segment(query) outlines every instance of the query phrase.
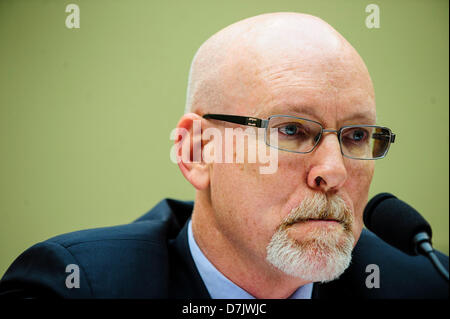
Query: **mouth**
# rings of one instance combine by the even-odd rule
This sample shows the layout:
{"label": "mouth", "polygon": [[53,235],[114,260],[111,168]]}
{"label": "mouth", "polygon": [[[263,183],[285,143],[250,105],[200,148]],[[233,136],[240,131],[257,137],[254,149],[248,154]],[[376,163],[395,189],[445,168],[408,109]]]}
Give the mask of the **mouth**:
{"label": "mouth", "polygon": [[304,220],[304,222],[331,222],[342,223],[341,221],[334,219],[317,219],[312,218]]}
{"label": "mouth", "polygon": [[305,218],[297,221],[291,224],[284,227],[287,230],[297,232],[304,234],[321,229],[329,231],[336,231],[339,229],[348,229],[343,222],[335,219],[319,218]]}
{"label": "mouth", "polygon": [[343,222],[339,220],[335,219],[313,218],[308,218],[306,219],[299,219],[293,222],[288,224],[287,226],[290,226],[295,224],[308,223],[310,222],[315,223],[321,223],[319,222],[326,223],[336,223],[343,224]]}

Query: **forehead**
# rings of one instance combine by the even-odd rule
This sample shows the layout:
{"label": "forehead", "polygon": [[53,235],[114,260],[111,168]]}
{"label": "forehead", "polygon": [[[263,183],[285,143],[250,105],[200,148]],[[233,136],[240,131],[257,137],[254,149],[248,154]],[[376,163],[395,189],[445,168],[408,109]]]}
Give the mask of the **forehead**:
{"label": "forehead", "polygon": [[266,117],[276,114],[300,115],[314,119],[328,125],[334,126],[340,123],[351,124],[375,124],[376,118],[375,101],[372,83],[366,69],[352,67],[347,61],[343,61],[324,64],[320,62],[315,63],[286,63],[282,66],[273,64],[269,67],[261,68],[255,74],[255,85],[251,91],[250,101],[247,105],[252,109],[248,110],[257,116]]}
{"label": "forehead", "polygon": [[314,119],[330,126],[335,126],[337,122],[343,122],[353,120],[375,121],[375,101],[372,83],[366,67],[360,56],[346,40],[325,28],[320,27],[313,32],[308,28],[295,28],[256,36],[252,41],[237,44],[230,49],[220,74],[225,99],[224,107],[237,114],[265,117],[276,114],[311,115]]}
{"label": "forehead", "polygon": [[327,126],[336,128],[341,125],[362,124],[376,124],[376,111],[374,99],[369,95],[362,92],[356,92],[352,90],[344,91],[340,93],[332,94],[321,89],[314,88],[310,87],[306,88],[294,88],[290,87],[285,90],[280,90],[274,94],[268,94],[268,98],[262,99],[261,103],[251,106],[254,110],[249,110],[250,114],[255,114],[255,117],[266,118],[272,115],[279,115],[283,114],[303,117],[318,121]]}

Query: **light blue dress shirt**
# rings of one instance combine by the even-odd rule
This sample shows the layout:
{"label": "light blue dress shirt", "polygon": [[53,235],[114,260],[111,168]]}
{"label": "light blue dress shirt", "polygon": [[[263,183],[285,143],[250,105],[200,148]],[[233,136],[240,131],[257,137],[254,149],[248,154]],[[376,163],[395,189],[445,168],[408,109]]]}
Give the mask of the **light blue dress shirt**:
{"label": "light blue dress shirt", "polygon": [[[215,267],[204,255],[198,246],[193,236],[191,221],[189,219],[188,230],[188,241],[191,254],[201,277],[212,299],[255,299],[255,297],[251,295],[228,279],[219,271]],[[313,284],[311,283],[300,287],[288,299],[311,299]]]}

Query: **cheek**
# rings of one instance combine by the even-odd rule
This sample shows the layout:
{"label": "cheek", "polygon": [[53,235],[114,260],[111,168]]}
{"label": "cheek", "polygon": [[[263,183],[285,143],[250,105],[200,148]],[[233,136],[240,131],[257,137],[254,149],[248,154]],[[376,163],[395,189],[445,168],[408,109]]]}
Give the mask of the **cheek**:
{"label": "cheek", "polygon": [[211,194],[211,200],[214,216],[214,222],[218,231],[235,246],[239,247],[248,253],[262,255],[265,250],[264,242],[269,241],[266,225],[268,215],[267,211],[271,204],[272,197],[270,183],[265,183],[260,179],[257,165],[231,164],[214,164],[211,175],[211,182],[210,186]]}
{"label": "cheek", "polygon": [[[228,197],[239,198],[245,198],[247,203],[253,207],[255,202],[265,205],[270,205],[287,201],[291,194],[297,191],[302,184],[306,184],[306,178],[304,161],[299,161],[296,157],[287,156],[284,152],[279,152],[276,169],[267,174],[261,172],[261,167],[268,167],[270,163],[248,163],[247,158],[243,164],[226,163],[220,164],[214,163],[211,176],[213,186],[215,181],[222,189],[227,191]],[[237,159],[234,153],[233,159]]]}
{"label": "cheek", "polygon": [[304,161],[299,161],[297,157],[288,156],[284,153],[280,152],[278,155],[278,169],[272,174],[259,174],[259,165],[245,165],[242,169],[243,178],[251,188],[251,192],[252,200],[256,200],[259,202],[261,211],[265,212],[269,216],[265,216],[265,221],[271,228],[278,227],[286,212],[288,212],[299,204],[299,198],[303,197],[307,187],[306,182],[306,173]]}
{"label": "cheek", "polygon": [[289,174],[280,166],[276,172],[272,174],[261,174],[259,170],[260,165],[256,164],[215,164],[211,176],[211,189],[213,202],[218,200],[228,207],[233,207],[236,211],[247,212],[259,212],[263,215],[265,212],[270,210],[288,200],[290,194],[294,192],[300,180],[293,174]]}
{"label": "cheek", "polygon": [[299,185],[305,180],[303,171],[297,163],[280,160],[276,172],[272,174],[260,174],[260,165],[251,163],[241,164],[213,164],[211,171],[211,198],[216,216],[216,222],[230,233],[246,241],[258,239],[260,243],[268,243],[274,232],[284,217],[282,213],[290,203],[293,194],[299,192]]}
{"label": "cheek", "polygon": [[345,185],[346,192],[350,198],[351,202],[353,206],[354,218],[353,232],[356,240],[358,240],[363,227],[363,212],[367,203],[370,186],[374,171],[374,165],[373,161],[362,161],[354,163],[352,168],[348,170],[349,173],[347,181]]}

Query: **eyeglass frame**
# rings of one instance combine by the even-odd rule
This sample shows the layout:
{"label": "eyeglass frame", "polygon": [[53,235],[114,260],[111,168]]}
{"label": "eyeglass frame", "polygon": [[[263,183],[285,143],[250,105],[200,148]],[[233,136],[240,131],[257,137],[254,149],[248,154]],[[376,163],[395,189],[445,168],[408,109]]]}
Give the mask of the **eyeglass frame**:
{"label": "eyeglass frame", "polygon": [[[201,118],[216,120],[258,128],[265,128],[265,142],[267,146],[283,151],[302,154],[308,154],[315,150],[317,146],[320,142],[324,133],[336,133],[338,138],[341,154],[345,157],[357,160],[375,160],[385,158],[390,148],[391,143],[395,143],[396,135],[389,128],[377,125],[351,125],[343,126],[337,130],[325,129],[321,123],[310,119],[289,115],[274,115],[270,116],[266,119],[261,119],[253,117],[240,116],[236,115],[218,114],[204,114]],[[318,124],[321,128],[320,136],[315,143],[311,150],[306,152],[295,151],[272,146],[267,141],[267,131],[269,122],[271,119],[278,117],[285,117],[303,120]],[[376,127],[382,129],[386,129],[389,133],[389,143],[382,156],[374,158],[362,158],[352,157],[345,154],[344,155],[341,137],[342,130],[354,127]],[[383,137],[376,137],[372,134],[372,138],[376,138],[380,139]]]}

